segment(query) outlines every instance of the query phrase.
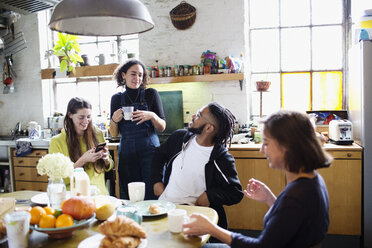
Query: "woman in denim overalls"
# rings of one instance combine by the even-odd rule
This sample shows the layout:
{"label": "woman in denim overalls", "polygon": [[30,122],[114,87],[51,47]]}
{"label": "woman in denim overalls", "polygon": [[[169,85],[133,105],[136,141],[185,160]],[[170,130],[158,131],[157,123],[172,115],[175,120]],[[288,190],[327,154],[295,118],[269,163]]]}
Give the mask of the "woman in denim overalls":
{"label": "woman in denim overalls", "polygon": [[[112,96],[111,101],[111,112],[110,133],[115,138],[120,131],[121,139],[119,149],[119,165],[118,169],[120,188],[120,198],[129,200],[127,183],[141,181],[146,183],[145,195],[145,199],[156,199],[153,190],[153,185],[151,181],[151,166],[152,158],[156,148],[160,145],[158,137],[155,132],[155,129],[162,132],[165,128],[165,119],[161,101],[158,92],[153,88],[145,89],[147,82],[147,75],[144,64],[137,60],[130,60],[116,69],[114,76],[119,86],[125,86],[126,90],[122,93],[118,93]],[[123,115],[122,106],[133,106],[132,120],[124,120]]]}

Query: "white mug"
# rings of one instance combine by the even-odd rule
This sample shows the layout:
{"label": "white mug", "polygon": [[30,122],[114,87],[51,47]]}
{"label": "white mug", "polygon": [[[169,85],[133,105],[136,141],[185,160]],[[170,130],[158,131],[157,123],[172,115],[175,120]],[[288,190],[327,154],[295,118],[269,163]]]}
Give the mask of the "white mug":
{"label": "white mug", "polygon": [[143,182],[131,182],[133,183],[128,183],[128,189],[129,199],[132,203],[133,202],[143,201],[145,196],[145,183]]}
{"label": "white mug", "polygon": [[123,115],[125,120],[131,120],[132,113],[134,110],[134,106],[124,106],[126,107],[122,107]]}
{"label": "white mug", "polygon": [[171,210],[167,213],[168,217],[168,228],[170,232],[174,233],[178,233],[182,232],[182,225],[187,222],[189,221],[189,217],[187,215],[187,211],[183,209],[175,209]]}

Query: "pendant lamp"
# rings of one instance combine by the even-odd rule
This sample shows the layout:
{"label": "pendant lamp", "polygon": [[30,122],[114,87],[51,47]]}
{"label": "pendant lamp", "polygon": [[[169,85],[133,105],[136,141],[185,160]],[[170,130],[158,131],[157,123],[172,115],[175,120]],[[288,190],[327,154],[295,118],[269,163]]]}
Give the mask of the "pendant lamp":
{"label": "pendant lamp", "polygon": [[113,36],[140,33],[148,31],[154,27],[154,23],[146,6],[138,0],[62,0],[55,8],[49,24],[49,28],[56,31],[66,33],[78,35],[97,36]]}

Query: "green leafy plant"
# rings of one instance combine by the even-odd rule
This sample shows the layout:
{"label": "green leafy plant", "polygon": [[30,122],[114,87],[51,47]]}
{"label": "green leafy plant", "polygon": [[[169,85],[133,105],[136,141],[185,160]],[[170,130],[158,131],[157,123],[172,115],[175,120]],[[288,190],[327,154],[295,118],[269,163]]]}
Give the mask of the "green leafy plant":
{"label": "green leafy plant", "polygon": [[61,72],[65,71],[67,69],[68,72],[71,72],[78,62],[83,62],[83,60],[79,54],[80,50],[80,46],[77,40],[78,40],[78,36],[74,35],[66,34],[62,33],[58,33],[58,39],[54,47],[53,46],[54,55],[58,56],[60,59],[60,68]]}

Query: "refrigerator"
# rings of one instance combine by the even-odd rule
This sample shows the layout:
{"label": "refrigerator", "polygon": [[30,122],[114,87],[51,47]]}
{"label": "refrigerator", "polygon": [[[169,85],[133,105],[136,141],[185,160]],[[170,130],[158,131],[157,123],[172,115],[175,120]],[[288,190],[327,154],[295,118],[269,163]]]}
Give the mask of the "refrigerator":
{"label": "refrigerator", "polygon": [[372,163],[372,40],[361,40],[351,48],[349,55],[349,70],[348,83],[349,87],[348,91],[349,113],[349,117],[353,124],[353,137],[356,143],[363,147],[362,189],[363,209],[362,213],[363,219],[362,223],[363,247],[372,247]]}

